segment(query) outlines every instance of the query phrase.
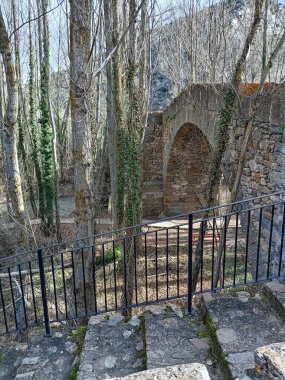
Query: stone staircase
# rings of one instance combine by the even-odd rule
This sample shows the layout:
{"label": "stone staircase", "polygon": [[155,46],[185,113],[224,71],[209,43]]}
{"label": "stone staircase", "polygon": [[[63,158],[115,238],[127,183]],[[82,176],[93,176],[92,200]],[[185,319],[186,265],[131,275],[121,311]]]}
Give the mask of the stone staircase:
{"label": "stone staircase", "polygon": [[[90,318],[85,344],[77,379],[82,380],[113,378],[120,378],[124,373],[127,379],[138,379],[132,374],[140,370],[148,370],[140,373],[139,379],[168,379],[162,373],[158,376],[157,371],[151,376],[152,370],[169,366],[180,369],[192,363],[199,363],[203,366],[197,373],[195,379],[206,379],[208,375],[212,380],[227,379],[252,380],[257,378],[255,367],[255,351],[260,347],[285,341],[285,285],[277,282],[270,282],[261,289],[251,285],[244,291],[233,290],[203,295],[200,301],[200,305],[192,317],[185,314],[185,307],[173,303],[165,306],[155,305],[146,307],[141,317],[135,316],[128,322],[124,321],[121,316],[113,316],[106,320],[101,316]],[[109,332],[113,325],[113,334],[109,334],[111,341],[103,341],[98,337],[105,336],[102,332],[107,325]],[[93,354],[93,368],[86,366]],[[209,375],[202,374],[206,367]],[[132,350],[130,346],[136,347],[136,351]],[[108,352],[104,351],[105,347],[109,347]],[[183,378],[183,369],[179,378]],[[267,370],[260,369],[260,374]],[[263,379],[267,378],[265,373]]]}
{"label": "stone staircase", "polygon": [[[285,284],[271,281],[262,288],[253,285],[242,290],[234,289],[205,295],[199,299],[193,315],[187,316],[184,302],[148,306],[140,310],[133,310],[138,313],[130,319],[117,314],[106,316],[100,315],[90,318],[85,337],[85,328],[80,327],[71,333],[55,332],[51,338],[37,337],[28,344],[18,344],[17,348],[10,346],[8,355],[0,355],[0,380],[12,379],[75,380],[127,379],[132,380],[172,379],[215,380],[231,379],[248,380],[273,378],[285,380],[285,343],[280,346],[278,342],[285,342]],[[262,349],[256,352],[258,348],[277,343],[269,349]],[[81,330],[81,340],[74,339]]]}
{"label": "stone staircase", "polygon": [[[257,348],[269,345],[273,343],[285,342],[285,324],[278,316],[275,310],[271,309],[268,300],[262,298],[257,292],[256,294],[243,291],[235,294],[217,294],[213,296],[208,294],[203,297],[204,320],[210,335],[212,347],[216,359],[220,364],[225,379],[232,379],[247,380],[256,378],[255,371],[255,359],[254,355]],[[271,294],[268,287],[267,291],[269,296]]]}

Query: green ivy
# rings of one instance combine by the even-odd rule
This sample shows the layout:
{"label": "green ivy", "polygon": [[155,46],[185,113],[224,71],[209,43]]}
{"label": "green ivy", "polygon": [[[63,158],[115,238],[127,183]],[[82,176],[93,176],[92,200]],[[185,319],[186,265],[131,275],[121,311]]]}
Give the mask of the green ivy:
{"label": "green ivy", "polygon": [[51,128],[49,112],[48,97],[46,83],[47,79],[46,74],[46,68],[44,64],[42,64],[41,69],[41,99],[40,104],[41,116],[40,121],[42,134],[41,149],[43,164],[43,180],[45,200],[45,222],[46,226],[49,230],[53,224],[54,216],[54,200],[55,196],[54,181],[54,172],[53,149],[52,145],[53,137],[52,128]]}
{"label": "green ivy", "polygon": [[38,133],[38,126],[36,120],[35,92],[34,75],[34,57],[32,45],[31,30],[29,33],[30,53],[29,60],[29,120],[31,133],[32,143],[32,153],[33,161],[35,168],[35,172],[37,180],[38,193],[39,201],[39,215],[43,223],[44,221],[45,210],[44,193],[44,188],[42,178],[42,172],[40,162],[39,142]]}
{"label": "green ivy", "polygon": [[19,117],[18,118],[18,150],[19,156],[22,161],[24,171],[27,182],[30,198],[31,205],[34,215],[37,216],[37,209],[35,201],[35,197],[34,193],[33,184],[31,173],[29,165],[29,161],[26,153],[24,141],[25,141],[24,130],[21,116],[21,112],[18,112]]}

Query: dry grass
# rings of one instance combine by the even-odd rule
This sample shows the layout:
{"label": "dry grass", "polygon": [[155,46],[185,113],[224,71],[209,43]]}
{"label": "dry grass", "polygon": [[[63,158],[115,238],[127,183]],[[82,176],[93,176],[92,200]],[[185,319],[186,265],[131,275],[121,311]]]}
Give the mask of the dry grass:
{"label": "dry grass", "polygon": [[[136,246],[136,257],[132,270],[134,281],[134,292],[133,303],[138,304],[185,295],[187,294],[188,264],[188,229],[174,227],[164,231],[154,232],[149,228],[146,236],[132,238],[132,247]],[[123,244],[120,240],[114,244],[102,240],[97,242],[94,262],[102,264],[95,266],[96,298],[94,292],[94,273],[93,268],[89,271],[90,285],[86,282],[87,314],[109,311],[115,308],[125,306],[125,279],[124,268],[121,264],[123,256]],[[75,273],[72,268],[72,254],[66,246],[63,252],[45,258],[45,266],[49,268],[54,267],[54,272],[48,270],[45,274],[47,296],[50,320],[62,320],[83,317],[86,313],[84,302],[84,292],[82,299],[76,299],[77,309],[75,305],[75,294],[73,284]],[[43,322],[43,310],[41,300],[40,278],[38,273],[30,273],[31,269],[37,269],[37,258],[31,256],[28,263],[21,263],[21,271],[26,271],[26,275],[21,278],[16,276],[1,278],[2,293],[5,305],[7,323],[10,329],[15,328],[15,313],[12,298],[17,299],[16,308],[21,310],[20,306],[24,304],[21,296],[21,288],[25,292],[25,307],[28,325]],[[240,232],[236,254],[234,247],[234,231],[230,229],[227,238],[227,251],[225,265],[225,286],[233,283],[234,268],[236,265],[236,282],[243,281],[243,275],[245,268],[245,243],[244,238]],[[197,290],[203,290],[211,289],[212,275],[212,254],[216,257],[219,245],[220,230],[213,236],[210,232],[206,234],[204,244],[203,271],[200,275]],[[80,262],[75,255],[85,258],[91,253],[88,246],[73,252],[75,264]],[[3,307],[0,296],[0,331],[5,332],[5,322],[3,312]],[[104,248],[104,257],[111,256],[111,262],[103,264],[102,256]],[[121,253],[119,258],[112,260],[114,250]],[[197,230],[194,234],[194,247],[198,236]],[[20,268],[15,266],[11,269],[16,271]],[[212,245],[214,241],[214,251]]]}

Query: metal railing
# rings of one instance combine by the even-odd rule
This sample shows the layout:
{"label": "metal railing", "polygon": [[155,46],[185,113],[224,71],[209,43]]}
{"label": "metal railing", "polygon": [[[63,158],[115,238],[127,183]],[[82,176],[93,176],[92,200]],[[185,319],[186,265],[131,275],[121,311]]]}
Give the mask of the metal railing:
{"label": "metal railing", "polygon": [[52,323],[74,320],[102,313],[127,309],[153,303],[188,297],[188,311],[191,312],[193,295],[279,278],[285,275],[283,247],[285,220],[285,204],[284,193],[274,193],[269,195],[249,199],[139,225],[55,245],[0,259],[0,335],[44,324],[47,336],[51,333],[50,327]]}

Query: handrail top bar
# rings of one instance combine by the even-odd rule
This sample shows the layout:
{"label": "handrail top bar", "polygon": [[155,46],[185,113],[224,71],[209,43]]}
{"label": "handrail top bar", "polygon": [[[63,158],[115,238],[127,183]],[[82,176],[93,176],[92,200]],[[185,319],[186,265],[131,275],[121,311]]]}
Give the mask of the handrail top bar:
{"label": "handrail top bar", "polygon": [[10,256],[0,258],[0,262],[7,259],[11,259],[15,257],[20,257],[26,254],[30,254],[35,253],[39,250],[50,249],[75,243],[86,240],[100,238],[110,235],[126,231],[133,229],[145,227],[163,222],[165,222],[182,218],[189,218],[190,215],[194,216],[199,214],[208,212],[223,208],[254,201],[275,196],[285,195],[285,191],[280,192],[276,192],[265,195],[250,198],[235,202],[221,204],[210,208],[202,209],[183,214],[173,216],[164,218],[158,220],[150,221],[146,223],[130,226],[119,229],[97,234],[83,237],[61,243],[50,245],[43,245],[31,250],[21,252],[17,254]]}

